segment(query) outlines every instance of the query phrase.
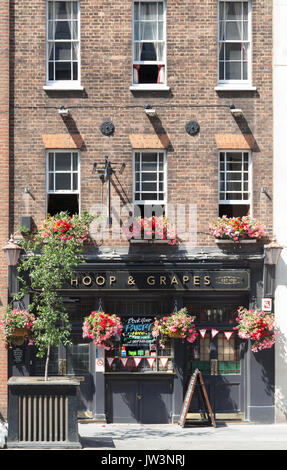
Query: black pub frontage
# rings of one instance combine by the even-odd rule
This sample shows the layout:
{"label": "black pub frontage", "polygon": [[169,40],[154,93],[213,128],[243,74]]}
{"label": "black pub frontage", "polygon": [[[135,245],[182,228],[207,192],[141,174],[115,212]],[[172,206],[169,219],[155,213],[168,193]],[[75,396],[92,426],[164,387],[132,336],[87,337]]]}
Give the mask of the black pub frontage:
{"label": "black pub frontage", "polygon": [[[201,371],[215,419],[235,419],[261,423],[274,423],[274,348],[255,354],[251,352],[249,342],[240,339],[234,328],[238,306],[259,307],[267,288],[262,250],[259,246],[251,251],[241,246],[227,253],[217,248],[198,249],[190,254],[180,251],[165,254],[150,250],[146,255],[142,249],[134,253],[103,253],[86,255],[86,263],[79,266],[74,277],[67,282],[62,291],[73,327],[72,332],[73,346],[54,348],[51,353],[49,375],[62,375],[75,376],[80,382],[78,397],[78,417],[112,423],[177,423],[188,383],[193,372],[197,369]],[[195,342],[191,343],[177,339],[170,339],[163,349],[150,333],[155,317],[166,316],[184,307],[195,318],[194,322],[198,335]],[[114,348],[106,350],[83,338],[83,321],[93,310],[100,310],[120,317],[124,326],[123,334],[114,342]],[[14,346],[9,352],[9,375],[44,375],[44,360],[37,358],[32,346]],[[195,391],[189,411],[191,418],[200,415],[202,408],[199,392]]]}

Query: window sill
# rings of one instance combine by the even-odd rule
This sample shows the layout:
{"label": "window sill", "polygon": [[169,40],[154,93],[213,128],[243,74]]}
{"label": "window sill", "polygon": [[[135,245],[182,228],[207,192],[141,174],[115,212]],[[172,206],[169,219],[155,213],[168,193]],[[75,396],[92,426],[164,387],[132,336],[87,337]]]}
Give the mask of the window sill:
{"label": "window sill", "polygon": [[46,91],[83,91],[84,89],[84,87],[79,85],[68,84],[66,85],[49,85],[43,86],[43,89]]}
{"label": "window sill", "polygon": [[170,87],[166,85],[156,84],[142,84],[138,85],[134,85],[130,86],[130,90],[133,91],[169,91],[170,89]]}
{"label": "window sill", "polygon": [[222,84],[217,86],[213,89],[216,91],[255,91],[258,89],[255,87],[250,85],[230,84]]}

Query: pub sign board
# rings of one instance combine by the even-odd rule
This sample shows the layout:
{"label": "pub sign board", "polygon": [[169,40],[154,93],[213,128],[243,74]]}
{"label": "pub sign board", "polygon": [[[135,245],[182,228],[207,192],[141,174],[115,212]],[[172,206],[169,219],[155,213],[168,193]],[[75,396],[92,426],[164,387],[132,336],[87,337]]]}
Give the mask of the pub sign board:
{"label": "pub sign board", "polygon": [[250,270],[236,270],[232,269],[228,270],[175,270],[174,269],[161,271],[130,271],[126,270],[112,271],[97,271],[89,270],[76,272],[74,276],[63,287],[64,291],[73,289],[82,290],[99,290],[103,291],[118,290],[128,290],[132,291],[143,290],[173,290],[177,291],[200,290],[209,291],[213,290],[217,291],[250,290]]}

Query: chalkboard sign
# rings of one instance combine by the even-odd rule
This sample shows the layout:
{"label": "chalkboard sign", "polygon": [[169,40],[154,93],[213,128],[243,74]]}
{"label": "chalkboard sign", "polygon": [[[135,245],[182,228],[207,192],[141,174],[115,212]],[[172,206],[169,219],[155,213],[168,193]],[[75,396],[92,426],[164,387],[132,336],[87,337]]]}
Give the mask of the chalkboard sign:
{"label": "chalkboard sign", "polygon": [[123,338],[122,344],[126,346],[135,346],[135,347],[148,345],[155,340],[154,339],[151,332],[153,325],[153,317],[129,317],[125,323],[124,321]]}
{"label": "chalkboard sign", "polygon": [[202,376],[202,375],[199,369],[196,369],[194,373],[191,377],[188,385],[184,400],[182,406],[178,423],[180,426],[184,427],[187,417],[187,413],[188,413],[191,401],[196,385],[198,384],[202,399],[205,406],[209,421],[215,428],[216,426],[215,421],[206,390]]}
{"label": "chalkboard sign", "polygon": [[25,363],[25,356],[24,349],[20,348],[21,347],[17,347],[12,349],[12,354],[13,364],[16,365],[24,365]]}

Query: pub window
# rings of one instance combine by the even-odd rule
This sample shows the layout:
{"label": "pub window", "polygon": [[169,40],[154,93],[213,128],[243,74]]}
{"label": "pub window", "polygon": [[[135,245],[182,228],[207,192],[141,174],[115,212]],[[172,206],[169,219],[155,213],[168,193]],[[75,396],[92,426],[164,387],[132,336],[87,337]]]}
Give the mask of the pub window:
{"label": "pub window", "polygon": [[165,84],[166,78],[165,79],[166,72],[165,47],[166,43],[165,38],[165,3],[162,1],[134,1],[133,10],[133,85],[150,84],[155,84],[160,85]]}
{"label": "pub window", "polygon": [[62,1],[49,0],[47,4],[48,11],[47,16],[47,84],[52,85],[70,82],[79,83],[80,79],[80,61],[79,57],[80,51],[80,25],[79,18],[80,8],[79,1],[70,0]]}
{"label": "pub window", "polygon": [[[198,368],[203,374],[212,375],[221,375],[240,374],[240,340],[234,331],[233,328],[237,314],[238,306],[246,304],[245,298],[240,298],[237,303],[225,303],[187,304],[187,308],[190,315],[195,316],[195,322],[198,331],[201,330],[205,331],[204,335],[199,334],[195,342],[187,345],[188,354],[187,369],[193,373]],[[212,329],[216,329],[216,335],[212,334]]]}
{"label": "pub window", "polygon": [[159,216],[164,215],[166,202],[166,155],[165,151],[134,151],[134,182],[133,201],[135,208],[135,216],[150,217],[153,215]]}
{"label": "pub window", "polygon": [[248,1],[228,0],[221,0],[219,3],[219,16],[218,39],[218,66],[219,84],[245,84],[249,84],[251,80],[251,17],[251,9]]}
{"label": "pub window", "polygon": [[251,204],[251,152],[243,151],[221,151],[219,154],[219,216],[227,215],[229,217],[242,217],[250,214]]}
{"label": "pub window", "polygon": [[62,211],[67,211],[72,215],[79,212],[79,181],[80,159],[78,152],[62,151],[50,151],[47,155],[47,214],[54,215]]}
{"label": "pub window", "polygon": [[157,372],[172,373],[174,368],[173,361],[174,354],[172,340],[167,341],[163,349],[158,342],[151,334],[151,330],[155,316],[162,316],[167,307],[163,303],[159,303],[154,301],[136,302],[122,301],[121,303],[117,302],[109,302],[107,308],[110,313],[115,313],[120,314],[124,328],[122,334],[115,343],[114,348],[106,352],[106,372],[115,373],[133,372],[152,373]]}

